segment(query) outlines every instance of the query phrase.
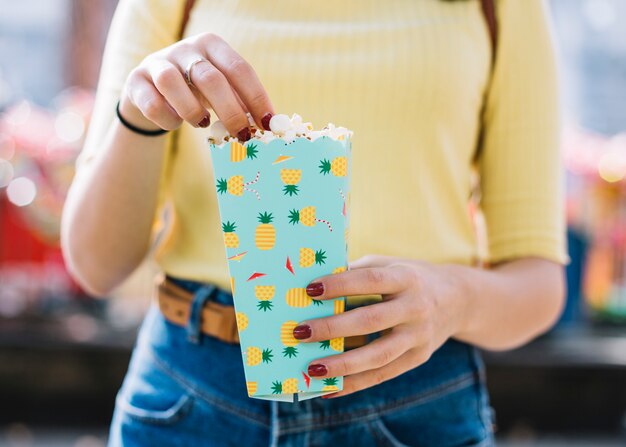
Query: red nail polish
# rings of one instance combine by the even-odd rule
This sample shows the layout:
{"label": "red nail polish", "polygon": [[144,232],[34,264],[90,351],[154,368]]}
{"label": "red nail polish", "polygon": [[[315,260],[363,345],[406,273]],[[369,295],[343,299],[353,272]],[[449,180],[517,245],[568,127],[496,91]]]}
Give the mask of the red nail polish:
{"label": "red nail polish", "polygon": [[266,130],[270,130],[270,128],[269,124],[271,119],[273,115],[270,113],[268,113],[264,115],[261,120],[262,127]]}
{"label": "red nail polish", "polygon": [[240,141],[244,142],[249,140],[251,137],[250,127],[244,127],[237,133],[237,137]]}
{"label": "red nail polish", "polygon": [[299,325],[294,328],[293,333],[294,338],[299,339],[305,339],[310,337],[311,335],[311,329],[309,325]]}
{"label": "red nail polish", "polygon": [[323,294],[324,292],[324,287],[322,283],[318,282],[316,282],[309,284],[306,288],[306,294],[312,297],[317,297]]}
{"label": "red nail polish", "polygon": [[210,117],[211,116],[207,115],[198,123],[198,126],[204,128],[208,127],[210,123]]}
{"label": "red nail polish", "polygon": [[309,376],[321,376],[326,375],[328,371],[327,370],[326,366],[322,364],[313,364],[308,367],[308,372]]}

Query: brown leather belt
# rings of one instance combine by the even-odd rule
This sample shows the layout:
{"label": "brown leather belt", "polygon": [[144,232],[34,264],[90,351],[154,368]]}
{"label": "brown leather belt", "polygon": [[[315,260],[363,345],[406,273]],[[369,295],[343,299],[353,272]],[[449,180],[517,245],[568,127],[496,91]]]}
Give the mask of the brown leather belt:
{"label": "brown leather belt", "polygon": [[[156,295],[159,308],[166,319],[172,323],[185,327],[189,318],[193,295],[194,294],[177,285],[161,274],[156,277]],[[239,340],[234,307],[230,305],[226,305],[206,299],[201,316],[201,331],[205,334],[215,337],[227,343],[239,344]],[[344,337],[344,348],[349,349],[362,346],[368,343],[368,335],[358,335],[356,336]]]}

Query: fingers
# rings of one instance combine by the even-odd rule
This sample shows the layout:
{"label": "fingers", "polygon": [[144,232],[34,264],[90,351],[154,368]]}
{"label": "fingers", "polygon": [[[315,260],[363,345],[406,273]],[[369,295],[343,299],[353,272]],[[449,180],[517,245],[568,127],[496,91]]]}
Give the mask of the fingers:
{"label": "fingers", "polygon": [[[400,336],[398,331],[393,331],[388,334],[382,336],[361,347],[347,351],[339,355],[334,355],[321,359],[312,361],[311,366],[322,364],[326,367],[327,372],[324,377],[346,376],[373,369],[381,368],[398,358],[405,352],[411,348],[408,336]],[[309,374],[317,378],[321,376],[313,374]],[[317,368],[311,368],[312,372]]]}
{"label": "fingers", "polygon": [[397,261],[396,257],[384,255],[365,255],[356,260],[348,263],[349,269],[355,269],[369,267],[383,267]]}
{"label": "fingers", "polygon": [[309,325],[311,334],[308,338],[298,338],[299,334],[295,332],[294,336],[298,339],[305,342],[325,341],[334,338],[368,334],[396,326],[408,320],[408,314],[403,300],[390,300],[353,309],[339,314],[317,319],[302,321],[298,326]]}
{"label": "fingers", "polygon": [[259,127],[263,127],[263,119],[267,114],[274,115],[274,110],[269,97],[252,66],[227,44],[224,40],[217,36],[211,34],[207,34],[204,39],[204,43],[206,50],[206,56],[219,71],[224,74],[230,84],[232,85]]}
{"label": "fingers", "polygon": [[343,390],[337,392],[329,395],[328,398],[334,398],[344,396],[379,384],[394,378],[426,362],[429,358],[428,351],[419,348],[415,348],[407,351],[391,362],[379,368],[372,369],[348,376],[344,378]]}
{"label": "fingers", "polygon": [[172,130],[180,126],[182,120],[179,115],[152,83],[151,79],[139,72],[134,72],[129,78],[127,92],[128,97],[133,105],[139,109],[145,118],[151,121],[161,129]]}
{"label": "fingers", "polygon": [[217,115],[231,135],[235,136],[242,141],[247,141],[251,136],[247,117],[244,110],[239,103],[227,79],[222,72],[215,67],[210,61],[202,61],[193,65],[190,74],[190,79],[196,88],[209,102]]}
{"label": "fingers", "polygon": [[325,299],[353,295],[380,294],[394,294],[406,289],[409,284],[411,284],[414,278],[414,274],[408,266],[397,265],[399,266],[387,267],[360,268],[336,274],[326,276],[315,280],[307,286],[307,295],[321,299]]}
{"label": "fingers", "polygon": [[157,89],[181,118],[187,121],[195,127],[207,127],[209,123],[208,113],[186,83],[180,70],[173,64],[164,60],[148,66],[148,73]]}

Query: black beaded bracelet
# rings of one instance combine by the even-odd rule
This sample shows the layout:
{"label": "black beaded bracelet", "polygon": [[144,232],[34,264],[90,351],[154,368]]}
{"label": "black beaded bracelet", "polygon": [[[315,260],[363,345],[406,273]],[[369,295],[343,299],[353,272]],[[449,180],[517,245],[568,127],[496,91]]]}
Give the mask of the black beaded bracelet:
{"label": "black beaded bracelet", "polygon": [[116,107],[116,113],[118,118],[123,125],[128,129],[136,133],[147,136],[159,136],[169,131],[163,129],[151,130],[147,130],[139,128],[133,125],[127,121],[123,118],[120,112],[120,101],[118,101]]}

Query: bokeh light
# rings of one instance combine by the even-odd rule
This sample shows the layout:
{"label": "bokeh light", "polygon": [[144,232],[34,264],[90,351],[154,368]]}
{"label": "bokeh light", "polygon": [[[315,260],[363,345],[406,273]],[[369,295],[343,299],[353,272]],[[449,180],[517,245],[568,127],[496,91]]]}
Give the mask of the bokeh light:
{"label": "bokeh light", "polygon": [[12,164],[6,160],[0,158],[0,188],[6,187],[10,183],[13,178],[14,174],[14,170]]}
{"label": "bokeh light", "polygon": [[598,172],[601,178],[610,183],[621,181],[626,175],[626,159],[620,152],[608,152],[602,156],[598,164]]}
{"label": "bokeh light", "polygon": [[603,31],[610,27],[615,22],[615,13],[613,3],[607,0],[587,0],[584,4],[583,10],[586,18],[590,26],[597,31]]}
{"label": "bokeh light", "polygon": [[7,160],[11,160],[15,153],[15,141],[10,136],[0,133],[0,158]]}
{"label": "bokeh light", "polygon": [[32,108],[27,100],[22,101],[12,109],[12,113],[5,119],[10,125],[17,126],[21,125],[27,122],[31,114]]}
{"label": "bokeh light", "polygon": [[10,182],[7,188],[7,195],[10,202],[17,206],[26,206],[33,202],[36,196],[37,190],[35,183],[31,180],[25,177],[18,177]]}
{"label": "bokeh light", "polygon": [[71,111],[64,111],[59,113],[55,121],[55,129],[57,134],[60,139],[68,143],[76,142],[82,137],[85,127],[82,117],[78,114]]}

